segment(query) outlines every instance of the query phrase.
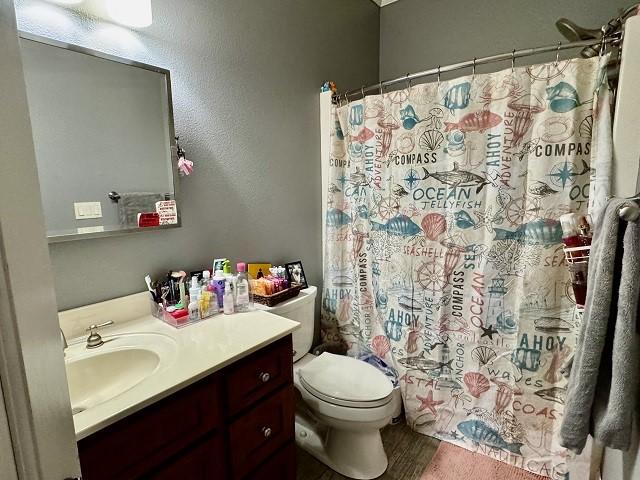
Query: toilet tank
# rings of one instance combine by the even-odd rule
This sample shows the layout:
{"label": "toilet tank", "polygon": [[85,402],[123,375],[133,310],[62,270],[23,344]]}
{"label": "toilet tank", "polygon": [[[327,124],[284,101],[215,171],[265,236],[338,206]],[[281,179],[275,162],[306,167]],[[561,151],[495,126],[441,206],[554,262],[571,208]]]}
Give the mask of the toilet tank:
{"label": "toilet tank", "polygon": [[317,287],[313,286],[307,288],[302,290],[297,297],[286,301],[273,307],[268,307],[263,305],[255,304],[256,308],[262,310],[299,322],[302,326],[293,332],[294,362],[298,360],[303,356],[310,351],[313,341],[315,320],[314,316],[315,310],[315,300],[317,293]]}

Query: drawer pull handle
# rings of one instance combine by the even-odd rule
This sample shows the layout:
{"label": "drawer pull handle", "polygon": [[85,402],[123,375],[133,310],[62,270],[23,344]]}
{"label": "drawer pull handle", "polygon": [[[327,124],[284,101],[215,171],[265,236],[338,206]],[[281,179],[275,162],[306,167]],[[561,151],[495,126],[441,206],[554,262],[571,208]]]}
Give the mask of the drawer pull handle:
{"label": "drawer pull handle", "polygon": [[261,373],[260,373],[259,377],[260,379],[263,383],[267,383],[270,379],[271,377],[269,373],[265,372]]}
{"label": "drawer pull handle", "polygon": [[272,429],[268,427],[263,427],[262,430],[262,432],[265,438],[270,438],[272,434]]}

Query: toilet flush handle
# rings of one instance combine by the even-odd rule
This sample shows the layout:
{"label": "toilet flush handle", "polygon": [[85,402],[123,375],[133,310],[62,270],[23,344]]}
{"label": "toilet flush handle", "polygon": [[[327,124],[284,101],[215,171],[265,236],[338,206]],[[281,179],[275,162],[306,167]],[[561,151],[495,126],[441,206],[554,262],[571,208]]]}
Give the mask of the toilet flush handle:
{"label": "toilet flush handle", "polygon": [[271,378],[269,373],[267,372],[262,372],[261,374],[260,372],[259,378],[263,383],[267,383],[270,379]]}

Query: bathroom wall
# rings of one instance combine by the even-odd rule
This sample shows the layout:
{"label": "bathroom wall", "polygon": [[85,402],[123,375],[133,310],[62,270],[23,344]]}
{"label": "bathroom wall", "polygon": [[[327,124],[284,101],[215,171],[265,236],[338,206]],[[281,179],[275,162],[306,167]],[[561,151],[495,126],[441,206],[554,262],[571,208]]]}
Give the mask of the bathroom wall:
{"label": "bathroom wall", "polygon": [[[419,71],[435,67],[439,64],[444,65],[523,48],[552,44],[565,40],[555,27],[556,20],[564,16],[585,27],[597,28],[618,13],[618,9],[626,7],[630,4],[629,0],[508,0],[485,0],[481,2],[472,2],[468,0],[400,0],[381,9],[380,27],[380,74],[382,79],[398,77],[410,72]],[[552,53],[535,59],[519,60],[521,64],[525,62],[547,61],[555,57]],[[478,67],[478,71],[495,71],[496,65]],[[510,60],[502,66],[510,68]]]}
{"label": "bathroom wall", "polygon": [[171,268],[197,269],[209,266],[214,257],[226,256],[234,260],[283,262],[301,259],[310,284],[321,284],[321,230],[319,88],[323,80],[335,80],[342,90],[378,80],[379,8],[370,0],[286,0],[263,2],[248,0],[189,1],[153,0],[154,25],[139,31],[119,27],[38,0],[17,0],[16,7],[20,29],[171,69],[176,129],[189,158],[195,162],[195,174],[180,181],[180,200],[183,228],[160,232],[147,232],[121,237],[70,242],[50,246],[60,310],[145,290],[144,273],[160,274]]}

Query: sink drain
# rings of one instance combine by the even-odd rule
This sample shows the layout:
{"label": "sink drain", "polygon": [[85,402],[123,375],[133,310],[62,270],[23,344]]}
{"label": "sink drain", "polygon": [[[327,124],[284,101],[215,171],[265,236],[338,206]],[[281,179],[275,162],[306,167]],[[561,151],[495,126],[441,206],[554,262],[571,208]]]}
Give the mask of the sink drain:
{"label": "sink drain", "polygon": [[86,410],[86,408],[84,407],[74,407],[76,408],[72,408],[72,415],[75,415],[82,412]]}

